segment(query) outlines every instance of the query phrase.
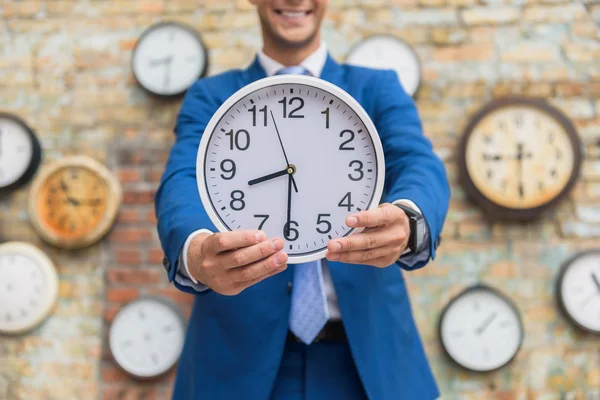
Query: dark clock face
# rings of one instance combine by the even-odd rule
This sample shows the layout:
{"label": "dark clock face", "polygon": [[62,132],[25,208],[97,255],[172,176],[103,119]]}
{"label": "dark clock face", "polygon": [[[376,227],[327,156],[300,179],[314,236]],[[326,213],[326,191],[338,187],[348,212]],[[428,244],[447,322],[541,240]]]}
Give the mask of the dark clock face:
{"label": "dark clock face", "polygon": [[40,144],[30,128],[21,120],[13,116],[0,113],[0,191],[15,188],[29,179],[35,172],[40,162],[41,154]]}
{"label": "dark clock face", "polygon": [[[493,208],[501,217],[516,216],[525,217],[553,202],[569,190],[578,174],[581,161],[579,142],[572,126],[558,111],[539,102],[523,100],[504,100],[491,105],[478,114],[467,130],[462,149],[463,153],[461,157],[463,181],[467,181],[467,191],[489,208]],[[504,214],[503,210],[514,211]]]}

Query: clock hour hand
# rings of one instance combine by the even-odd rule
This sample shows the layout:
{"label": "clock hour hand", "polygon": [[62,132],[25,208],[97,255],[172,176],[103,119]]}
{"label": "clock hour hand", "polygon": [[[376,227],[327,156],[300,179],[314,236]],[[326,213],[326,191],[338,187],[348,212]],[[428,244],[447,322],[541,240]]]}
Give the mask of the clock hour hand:
{"label": "clock hour hand", "polygon": [[67,196],[66,198],[66,202],[73,205],[77,207],[81,204],[81,201],[78,200]]}
{"label": "clock hour hand", "polygon": [[493,312],[493,313],[489,315],[480,327],[476,329],[476,332],[478,335],[482,333],[491,323],[496,317],[497,316],[497,312]]}
{"label": "clock hour hand", "polygon": [[592,280],[594,281],[595,285],[599,292],[600,292],[600,281],[596,275],[596,274],[592,272]]}
{"label": "clock hour hand", "polygon": [[289,174],[290,172],[289,173],[290,168],[286,168],[286,169],[273,173],[254,179],[249,181],[248,184],[250,186],[254,185],[282,176]]}
{"label": "clock hour hand", "polygon": [[166,64],[171,62],[172,60],[172,56],[168,56],[168,57],[157,59],[152,59],[148,61],[150,66],[153,67],[163,64]]}

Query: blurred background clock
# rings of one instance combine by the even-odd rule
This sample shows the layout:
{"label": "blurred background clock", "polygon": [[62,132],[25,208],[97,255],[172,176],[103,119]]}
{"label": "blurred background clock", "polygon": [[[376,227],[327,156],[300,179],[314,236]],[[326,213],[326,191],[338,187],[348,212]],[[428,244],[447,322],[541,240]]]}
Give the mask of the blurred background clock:
{"label": "blurred background clock", "polygon": [[206,73],[208,62],[207,50],[198,33],[192,28],[179,23],[168,22],[154,25],[147,29],[140,37],[133,51],[132,60],[132,67],[135,78],[143,88],[154,94],[162,96],[173,96],[182,94],[192,86],[195,81]]}
{"label": "blurred background clock", "polygon": [[479,111],[469,123],[459,147],[459,166],[460,180],[468,195],[485,210],[487,215],[493,219],[527,220],[540,216],[541,212],[554,204],[569,193],[579,175],[582,158],[580,141],[573,125],[560,111],[541,100],[522,98],[507,98],[494,101]]}
{"label": "blurred background clock", "polygon": [[53,263],[42,251],[30,244],[18,242],[8,242],[0,245],[0,334],[14,334],[26,332],[34,328],[44,321],[51,312],[56,302],[58,294],[58,277]]}
{"label": "blurred background clock", "polygon": [[389,35],[374,35],[361,41],[352,48],[347,57],[346,62],[349,64],[366,67],[382,69],[390,69],[395,70],[404,89],[410,96],[414,96],[420,86],[421,78],[421,64],[418,56],[414,49],[406,42],[396,37]]}
{"label": "blurred background clock", "polygon": [[16,116],[4,113],[0,113],[0,194],[5,193],[18,187],[27,182],[35,173],[41,161],[41,146],[34,132],[20,119]]}
{"label": "blurred background clock", "polygon": [[488,372],[501,368],[510,362],[517,354],[522,344],[524,337],[524,331],[521,318],[517,309],[511,301],[497,290],[484,285],[476,285],[468,288],[451,300],[441,313],[439,325],[439,334],[442,346],[447,355],[459,365],[468,370],[476,372]]}
{"label": "blurred background clock", "polygon": [[168,299],[161,297],[143,297],[125,305],[119,312],[111,325],[109,335],[109,346],[112,356],[119,367],[134,377],[142,379],[149,379],[158,377],[169,371],[177,362],[180,356],[183,345],[185,333],[185,320],[179,308]]}
{"label": "blurred background clock", "polygon": [[41,171],[32,185],[29,197],[29,214],[32,225],[43,239],[56,246],[69,249],[81,248],[97,242],[109,231],[117,215],[122,195],[120,184],[107,168],[93,159],[86,156],[72,156],[54,162]]}
{"label": "blurred background clock", "polygon": [[557,289],[556,293],[559,306],[567,318],[578,327],[589,332],[600,334],[600,249],[579,253],[565,263],[561,269],[557,282]]}

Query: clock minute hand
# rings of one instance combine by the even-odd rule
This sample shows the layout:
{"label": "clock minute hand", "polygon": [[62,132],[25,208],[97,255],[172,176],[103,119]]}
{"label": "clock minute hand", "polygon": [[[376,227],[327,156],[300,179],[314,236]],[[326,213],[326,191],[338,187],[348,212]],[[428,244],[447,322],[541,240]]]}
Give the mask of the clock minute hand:
{"label": "clock minute hand", "polygon": [[254,185],[282,176],[286,175],[290,173],[289,171],[289,167],[285,169],[274,173],[272,173],[249,181],[248,180],[248,185],[250,186]]}
{"label": "clock minute hand", "polygon": [[483,332],[496,317],[497,316],[497,312],[493,312],[490,316],[489,315],[480,327],[476,329],[476,333],[479,334],[483,333]]}
{"label": "clock minute hand", "polygon": [[599,292],[600,292],[600,281],[597,277],[595,273],[592,272],[592,279],[594,282]]}
{"label": "clock minute hand", "polygon": [[270,112],[275,128],[278,138],[279,142],[281,146],[286,163],[287,166],[291,165],[290,164],[289,159],[288,161],[287,155],[285,151],[279,131],[272,111],[270,109]]}
{"label": "clock minute hand", "polygon": [[291,215],[291,193],[292,195],[291,189],[293,181],[293,179],[292,174],[288,174],[288,186],[287,207],[287,217],[286,224],[284,230],[284,237],[287,239],[289,236],[290,229]]}

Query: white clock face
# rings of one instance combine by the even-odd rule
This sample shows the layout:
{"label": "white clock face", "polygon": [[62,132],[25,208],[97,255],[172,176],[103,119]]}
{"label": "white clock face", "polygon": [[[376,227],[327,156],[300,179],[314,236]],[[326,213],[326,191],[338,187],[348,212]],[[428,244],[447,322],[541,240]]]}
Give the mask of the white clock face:
{"label": "white clock face", "polygon": [[0,333],[20,333],[33,328],[43,321],[49,314],[56,301],[58,292],[58,280],[53,264],[41,251],[31,245],[23,243],[10,242],[0,246]]}
{"label": "white clock face", "polygon": [[421,78],[421,68],[419,60],[415,52],[410,45],[393,36],[381,35],[376,35],[362,41],[355,47],[351,51],[347,58],[346,63],[370,68],[385,69],[392,69],[396,72],[405,91],[411,96],[415,93],[419,86]]}
{"label": "white clock face", "polygon": [[488,371],[496,369],[508,363],[518,351],[523,339],[523,332],[520,318],[517,312],[506,299],[494,292],[485,288],[477,288],[467,291],[457,297],[449,306],[443,316],[440,333],[443,345],[450,357],[465,368],[475,371]]}
{"label": "white clock face", "polygon": [[578,324],[587,329],[595,332],[600,333],[600,251],[596,251],[583,254],[572,261],[567,268],[560,283],[560,292],[563,305],[566,311]]}
{"label": "white clock face", "polygon": [[23,126],[12,118],[5,118],[0,115],[0,188],[8,186],[14,183],[24,175],[32,161],[33,155],[33,143],[29,134]]}
{"label": "white clock face", "polygon": [[284,238],[289,263],[304,262],[320,258],[324,255],[329,240],[349,235],[352,231],[345,223],[346,215],[378,206],[383,184],[384,165],[381,144],[374,127],[367,114],[349,95],[332,85],[319,79],[301,76],[278,76],[264,79],[246,87],[232,97],[220,108],[205,131],[198,154],[198,185],[203,203],[216,226],[222,231],[262,229],[270,237]]}
{"label": "white clock face", "polygon": [[115,318],[110,329],[109,345],[115,361],[127,372],[137,377],[144,378],[156,377],[168,371],[178,360],[183,346],[185,331],[183,318],[168,301],[158,298],[148,297],[131,302],[122,308]]}
{"label": "white clock face", "polygon": [[133,71],[140,84],[150,91],[160,95],[170,95],[179,94],[187,90],[201,75],[205,69],[207,61],[203,45],[194,32],[180,25],[170,23],[159,25],[148,30],[140,39],[134,52],[133,59]]}

